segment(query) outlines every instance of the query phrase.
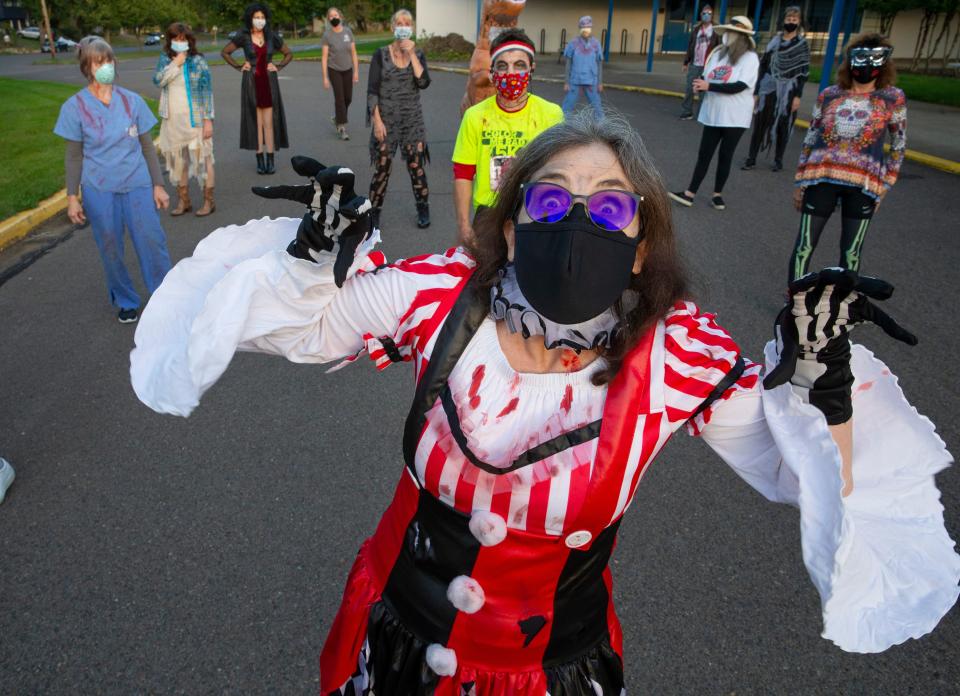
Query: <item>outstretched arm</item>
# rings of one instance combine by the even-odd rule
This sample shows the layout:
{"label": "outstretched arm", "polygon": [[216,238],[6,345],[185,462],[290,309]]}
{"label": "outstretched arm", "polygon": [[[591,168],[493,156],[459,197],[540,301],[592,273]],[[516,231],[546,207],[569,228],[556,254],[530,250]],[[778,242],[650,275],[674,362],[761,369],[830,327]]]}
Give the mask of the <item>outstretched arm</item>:
{"label": "outstretched arm", "polygon": [[267,197],[291,199],[308,208],[302,220],[266,218],[218,229],[199,244],[193,256],[178,263],[152,297],[137,328],[136,347],[131,356],[131,380],[140,399],[154,410],[186,416],[196,407],[202,394],[220,378],[237,350],[279,354],[294,362],[323,363],[341,358],[354,359],[365,350],[380,363],[383,353],[401,360],[411,360],[418,324],[434,315],[429,306],[418,312],[417,302],[435,302],[435,294],[423,290],[453,290],[470,271],[473,262],[460,252],[413,259],[387,266],[381,253],[372,251],[380,236],[369,224],[369,200],[351,193],[353,172],[341,167],[324,168],[310,158],[294,158],[294,168],[310,176],[310,184],[295,186],[264,187],[257,192]]}

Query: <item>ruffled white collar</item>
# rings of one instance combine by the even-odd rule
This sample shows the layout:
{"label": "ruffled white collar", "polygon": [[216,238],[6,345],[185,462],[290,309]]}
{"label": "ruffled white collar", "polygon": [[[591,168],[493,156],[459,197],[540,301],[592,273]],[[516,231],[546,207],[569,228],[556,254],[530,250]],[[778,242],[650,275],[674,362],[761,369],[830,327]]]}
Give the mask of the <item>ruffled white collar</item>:
{"label": "ruffled white collar", "polygon": [[504,320],[511,333],[521,333],[524,338],[536,335],[543,335],[546,348],[568,347],[576,351],[609,347],[620,330],[620,323],[612,308],[593,318],[577,324],[567,325],[559,324],[539,314],[524,297],[517,283],[513,263],[508,263],[500,272],[500,282],[491,289],[491,317],[496,320]]}

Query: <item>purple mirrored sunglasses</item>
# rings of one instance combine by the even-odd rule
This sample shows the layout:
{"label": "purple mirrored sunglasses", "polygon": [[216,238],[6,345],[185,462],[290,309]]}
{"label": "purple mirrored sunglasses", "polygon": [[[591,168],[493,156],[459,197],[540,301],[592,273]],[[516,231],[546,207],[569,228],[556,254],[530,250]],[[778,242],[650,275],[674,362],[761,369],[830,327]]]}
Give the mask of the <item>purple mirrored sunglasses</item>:
{"label": "purple mirrored sunglasses", "polygon": [[643,196],[622,190],[613,189],[597,191],[588,196],[576,194],[557,184],[546,182],[530,182],[521,184],[524,208],[532,221],[539,223],[555,223],[569,216],[577,199],[584,201],[589,218],[598,227],[606,231],[622,231],[630,225],[636,215]]}

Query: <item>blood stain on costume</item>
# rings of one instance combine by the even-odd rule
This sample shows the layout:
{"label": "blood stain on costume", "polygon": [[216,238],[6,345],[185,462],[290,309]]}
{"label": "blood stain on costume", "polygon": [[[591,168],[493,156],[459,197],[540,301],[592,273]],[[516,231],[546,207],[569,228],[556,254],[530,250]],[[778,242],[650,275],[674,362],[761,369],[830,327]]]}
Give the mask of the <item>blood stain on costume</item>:
{"label": "blood stain on costume", "polygon": [[875,381],[870,381],[860,384],[856,391],[858,393],[867,391],[871,389],[874,385]]}
{"label": "blood stain on costume", "polygon": [[564,370],[568,372],[573,372],[581,370],[581,365],[579,355],[571,349],[565,347],[561,358],[561,362]]}
{"label": "blood stain on costume", "polygon": [[535,615],[518,621],[518,625],[521,632],[526,638],[523,647],[527,647],[534,639],[539,632],[543,629],[547,622],[545,618],[541,615]]}
{"label": "blood stain on costume", "polygon": [[572,385],[567,384],[565,388],[564,396],[561,402],[560,407],[564,412],[569,413],[572,403],[573,396],[573,392]]}
{"label": "blood stain on costume", "polygon": [[469,398],[469,405],[471,409],[475,409],[480,405],[481,399],[478,393],[480,386],[485,374],[485,364],[480,364],[475,369],[473,373],[471,383],[468,394]]}
{"label": "blood stain on costume", "polygon": [[520,373],[515,373],[513,378],[509,386],[509,389],[511,393],[516,391],[518,389],[521,379]]}
{"label": "blood stain on costume", "polygon": [[516,409],[519,402],[519,397],[514,397],[508,403],[501,411],[497,416],[498,419],[504,417],[512,412]]}
{"label": "blood stain on costume", "polygon": [[527,513],[528,507],[527,505],[523,505],[514,512],[513,521],[515,525],[522,525],[525,519]]}

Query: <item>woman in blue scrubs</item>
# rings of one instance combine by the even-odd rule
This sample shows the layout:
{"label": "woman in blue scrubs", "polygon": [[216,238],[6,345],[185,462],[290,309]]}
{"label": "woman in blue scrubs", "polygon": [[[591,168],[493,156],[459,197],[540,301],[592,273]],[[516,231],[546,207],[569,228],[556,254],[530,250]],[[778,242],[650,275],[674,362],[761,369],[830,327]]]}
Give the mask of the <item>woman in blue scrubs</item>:
{"label": "woman in blue scrubs", "polygon": [[169,197],[163,187],[162,175],[150,132],[157,121],[140,95],[114,84],[116,60],[110,44],[98,37],[89,37],[80,43],[80,69],[90,84],[62,105],[54,132],[68,141],[65,162],[69,218],[77,225],[89,220],[103,263],[111,302],[118,310],[118,320],[123,324],[137,321],[141,301],[124,263],[124,228],[128,232],[137,254],[144,283],[150,294],[158,287],[172,265],[157,210],[169,206]]}

